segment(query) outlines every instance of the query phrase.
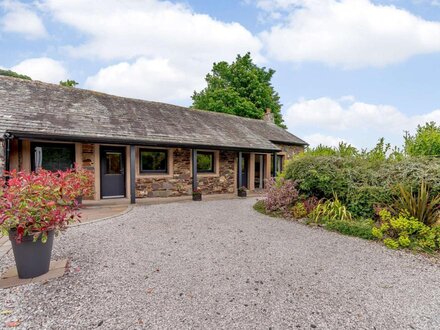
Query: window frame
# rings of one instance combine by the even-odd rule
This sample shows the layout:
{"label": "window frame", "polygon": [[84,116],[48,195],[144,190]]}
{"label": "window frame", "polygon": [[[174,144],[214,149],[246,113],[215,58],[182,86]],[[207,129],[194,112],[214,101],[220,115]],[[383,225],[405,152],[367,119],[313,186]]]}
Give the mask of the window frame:
{"label": "window frame", "polygon": [[[30,149],[31,171],[36,171],[37,169],[35,166],[35,148],[37,147],[48,148],[56,148],[60,149],[61,148],[70,149],[71,155],[71,163],[70,167],[63,170],[64,171],[68,169],[73,169],[75,165],[76,159],[76,145],[75,143],[63,142],[51,142],[41,141],[43,142],[35,141],[31,141],[30,145]],[[57,170],[44,169],[49,171],[56,172]]]}
{"label": "window frame", "polygon": [[[169,172],[169,149],[165,149],[145,148],[139,148],[139,173],[142,174],[168,174]],[[142,163],[142,152],[164,152],[165,154],[165,170],[143,170]]]}
{"label": "window frame", "polygon": [[[199,170],[197,167],[197,173],[206,174],[216,174],[216,152],[214,151],[207,151],[203,150],[201,151],[197,151],[197,157],[200,155],[212,155],[211,162],[211,170]],[[197,160],[197,166],[199,165],[198,158]]]}

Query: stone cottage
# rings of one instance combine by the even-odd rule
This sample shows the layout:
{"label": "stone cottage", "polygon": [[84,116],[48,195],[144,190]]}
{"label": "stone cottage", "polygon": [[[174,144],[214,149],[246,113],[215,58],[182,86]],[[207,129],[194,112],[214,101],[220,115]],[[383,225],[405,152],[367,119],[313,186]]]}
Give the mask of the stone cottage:
{"label": "stone cottage", "polygon": [[173,105],[114,96],[87,90],[0,76],[0,171],[12,169],[31,171],[41,168],[52,170],[65,169],[77,164],[94,172],[95,182],[95,199],[125,198],[134,203],[137,198],[162,197],[187,195],[197,188],[204,194],[235,193],[240,186],[252,191],[264,188],[265,180],[282,169],[284,162],[294,154],[303,150],[306,142],[274,124],[272,114],[268,110],[263,120],[249,119],[226,114],[197,110]]}

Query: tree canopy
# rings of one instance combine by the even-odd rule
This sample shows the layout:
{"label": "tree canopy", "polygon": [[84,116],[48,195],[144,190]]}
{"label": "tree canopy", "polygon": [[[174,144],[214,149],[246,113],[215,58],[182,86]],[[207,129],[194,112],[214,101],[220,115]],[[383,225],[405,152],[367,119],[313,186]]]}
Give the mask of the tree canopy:
{"label": "tree canopy", "polygon": [[273,69],[261,68],[254,64],[250,52],[243,56],[238,55],[235,61],[230,64],[224,61],[214,64],[211,72],[206,75],[205,79],[207,83],[207,87],[199,92],[195,91],[192,97],[193,101],[192,107],[203,110],[227,113],[239,116],[258,119],[262,119],[267,108],[270,108],[274,115],[275,123],[284,128],[283,119],[281,113],[280,97],[271,84],[271,80],[275,72]]}
{"label": "tree canopy", "polygon": [[415,156],[440,156],[440,126],[437,126],[435,122],[430,122],[422,126],[418,125],[417,131],[415,135],[411,135],[407,133],[405,137],[405,151],[408,155]]}
{"label": "tree canopy", "polygon": [[25,75],[19,74],[11,70],[6,70],[0,69],[0,75],[3,76],[7,76],[22,79],[28,80],[32,80],[29,76]]}

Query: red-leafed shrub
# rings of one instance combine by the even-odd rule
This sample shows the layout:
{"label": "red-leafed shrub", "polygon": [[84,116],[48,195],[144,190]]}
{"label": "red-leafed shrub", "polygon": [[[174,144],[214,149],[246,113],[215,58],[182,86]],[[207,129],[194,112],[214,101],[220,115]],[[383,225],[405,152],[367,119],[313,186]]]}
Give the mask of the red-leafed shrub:
{"label": "red-leafed shrub", "polygon": [[298,192],[296,188],[296,183],[291,180],[286,180],[283,178],[276,180],[272,178],[267,181],[266,195],[266,199],[264,201],[265,207],[267,212],[280,212],[284,214],[289,214],[289,209],[298,199]]}
{"label": "red-leafed shrub", "polygon": [[74,170],[66,172],[65,180],[67,180],[67,184],[70,188],[70,192],[72,193],[72,198],[83,197],[92,197],[94,193],[94,174],[93,172],[79,167],[75,165]]}
{"label": "red-leafed shrub", "polygon": [[36,172],[29,173],[13,171],[8,174],[10,178],[7,183],[2,179],[0,179],[0,229],[4,235],[8,235],[11,231],[16,234],[16,242],[21,242],[22,237],[28,235],[33,235],[35,241],[42,235],[43,243],[47,238],[47,233],[52,230],[58,231],[65,229],[69,223],[79,219],[77,203],[74,199],[77,194],[80,184],[79,179],[72,176],[73,170],[53,172],[43,170]]}

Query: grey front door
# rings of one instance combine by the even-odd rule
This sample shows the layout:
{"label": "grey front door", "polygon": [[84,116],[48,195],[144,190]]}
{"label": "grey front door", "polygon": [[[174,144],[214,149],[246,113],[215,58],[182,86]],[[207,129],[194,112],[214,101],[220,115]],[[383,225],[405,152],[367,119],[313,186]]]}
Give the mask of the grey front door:
{"label": "grey front door", "polygon": [[101,147],[101,198],[120,198],[126,196],[125,177],[125,148],[121,147]]}

